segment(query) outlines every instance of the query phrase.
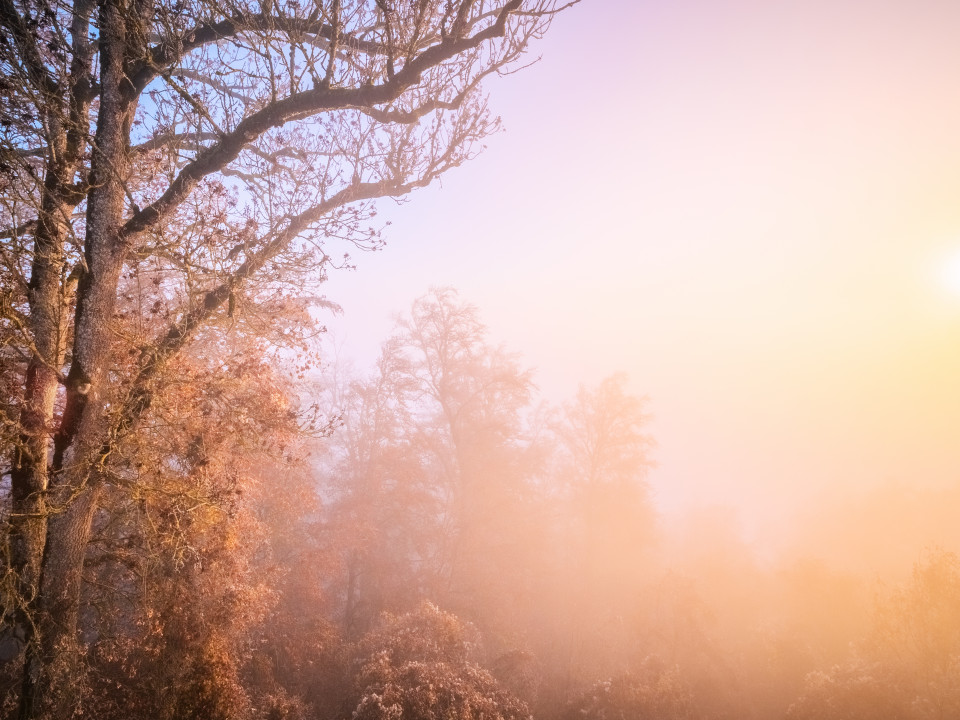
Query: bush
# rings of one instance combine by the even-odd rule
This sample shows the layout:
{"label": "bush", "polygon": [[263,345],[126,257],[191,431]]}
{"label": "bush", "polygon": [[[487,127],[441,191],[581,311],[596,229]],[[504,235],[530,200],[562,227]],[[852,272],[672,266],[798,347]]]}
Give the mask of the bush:
{"label": "bush", "polygon": [[625,673],[617,677],[596,683],[571,704],[568,714],[568,720],[690,720],[694,717],[693,700],[688,690],[681,681],[676,669],[666,669],[655,658],[648,658],[638,671]]}
{"label": "bush", "polygon": [[526,720],[530,715],[525,704],[501,688],[491,674],[469,659],[479,645],[479,636],[471,626],[426,602],[418,611],[398,617],[387,616],[380,629],[369,634],[358,646],[352,720]]}

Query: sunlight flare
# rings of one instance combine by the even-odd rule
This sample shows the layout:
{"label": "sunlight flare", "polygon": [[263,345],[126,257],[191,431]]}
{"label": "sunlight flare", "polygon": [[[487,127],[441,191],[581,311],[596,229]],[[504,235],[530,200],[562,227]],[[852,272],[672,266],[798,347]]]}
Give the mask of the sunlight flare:
{"label": "sunlight flare", "polygon": [[952,295],[960,298],[960,248],[955,249],[947,256],[940,269],[940,280],[942,287]]}

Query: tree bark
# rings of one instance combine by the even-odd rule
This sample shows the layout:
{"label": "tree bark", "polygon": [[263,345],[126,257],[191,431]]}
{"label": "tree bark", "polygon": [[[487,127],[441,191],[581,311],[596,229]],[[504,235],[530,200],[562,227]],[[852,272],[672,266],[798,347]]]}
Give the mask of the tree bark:
{"label": "tree bark", "polygon": [[76,640],[83,561],[99,494],[97,469],[103,460],[97,456],[106,439],[103,409],[106,398],[105,375],[111,341],[110,330],[125,253],[119,232],[124,216],[126,196],[124,184],[129,168],[129,134],[137,99],[124,69],[137,33],[130,33],[131,11],[119,0],[105,0],[99,6],[101,83],[100,104],[91,167],[85,250],[86,269],[78,285],[72,362],[68,378],[65,410],[55,440],[47,508],[48,518],[37,607],[39,638],[28,646],[20,708],[20,719],[70,717],[75,700],[69,686],[76,675]]}
{"label": "tree bark", "polygon": [[65,323],[61,281],[64,265],[65,226],[60,217],[65,209],[55,196],[58,178],[47,180],[36,236],[30,283],[30,330],[35,352],[27,367],[23,403],[20,414],[21,435],[14,451],[11,474],[11,564],[18,577],[19,611],[15,620],[17,633],[25,643],[30,641],[31,627],[28,616],[38,593],[41,561],[46,530],[46,511],[45,494],[48,482],[48,459],[55,402],[58,389],[58,368],[63,364]]}
{"label": "tree bark", "polygon": [[[23,644],[29,644],[33,636],[35,604],[40,590],[40,577],[47,525],[46,493],[49,480],[49,457],[60,371],[65,359],[69,307],[75,277],[67,275],[65,247],[70,231],[70,218],[78,199],[71,187],[87,144],[86,120],[91,102],[88,89],[92,52],[87,33],[93,4],[90,0],[77,2],[71,27],[73,54],[66,102],[55,83],[34,64],[33,81],[44,93],[48,103],[44,111],[47,147],[47,167],[38,208],[28,299],[30,311],[28,327],[33,353],[27,367],[20,416],[20,436],[11,458],[11,566],[18,579],[18,606],[13,618],[14,634]],[[7,1],[2,6],[26,56],[37,56],[20,18]]]}

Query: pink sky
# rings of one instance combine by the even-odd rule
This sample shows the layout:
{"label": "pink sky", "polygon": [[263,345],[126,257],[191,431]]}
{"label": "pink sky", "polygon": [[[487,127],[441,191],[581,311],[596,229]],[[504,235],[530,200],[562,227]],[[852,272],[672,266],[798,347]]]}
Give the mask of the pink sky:
{"label": "pink sky", "polygon": [[628,372],[633,390],[650,397],[659,466],[650,481],[664,510],[714,502],[732,506],[757,538],[795,506],[831,491],[895,482],[940,485],[960,483],[960,296],[941,281],[942,269],[960,246],[960,7],[950,2],[626,2],[587,0],[559,19],[539,50],[540,64],[490,85],[492,107],[503,116],[508,131],[491,139],[487,153],[386,215],[393,219],[384,253],[358,256],[359,271],[332,277],[327,294],[342,304],[346,315],[330,324],[346,354],[368,363],[392,318],[430,285],[452,285],[481,309],[495,339],[524,354],[546,396],[559,400],[617,370]]}

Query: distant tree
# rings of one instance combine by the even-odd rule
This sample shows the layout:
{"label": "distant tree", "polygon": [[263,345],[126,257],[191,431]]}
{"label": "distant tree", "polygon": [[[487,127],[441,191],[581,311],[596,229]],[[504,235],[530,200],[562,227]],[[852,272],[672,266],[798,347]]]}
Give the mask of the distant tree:
{"label": "distant tree", "polygon": [[394,336],[385,342],[377,366],[368,380],[348,382],[331,403],[342,414],[343,425],[331,440],[332,452],[324,469],[326,492],[332,497],[326,513],[331,538],[336,537],[345,567],[341,584],[347,632],[365,629],[381,610],[409,611],[422,598],[442,602],[479,624],[499,622],[515,610],[537,552],[531,480],[534,461],[522,422],[533,391],[529,373],[521,369],[513,356],[490,344],[476,308],[462,301],[454,290],[436,288],[414,302],[409,316],[399,319]]}
{"label": "distant tree", "polygon": [[365,379],[339,375],[328,383],[326,404],[339,419],[339,427],[330,439],[321,463],[322,491],[326,498],[320,539],[339,560],[339,572],[325,579],[346,639],[354,640],[367,631],[383,612],[403,613],[417,606],[436,571],[436,554],[443,506],[423,465],[423,456],[416,443],[415,401],[406,361],[398,353],[395,344],[384,344],[373,372]]}
{"label": "distant tree", "polygon": [[960,657],[960,556],[939,549],[927,553],[925,557],[915,565],[909,582],[895,589],[878,603],[875,623],[868,645],[869,651],[879,659],[891,660],[895,658],[924,673],[942,674]]}
{"label": "distant tree", "polygon": [[515,356],[490,343],[476,307],[463,301],[452,288],[436,288],[413,302],[409,316],[400,320],[394,340],[405,360],[416,399],[417,439],[432,486],[442,502],[442,535],[437,578],[431,596],[490,632],[498,623],[506,623],[523,596],[525,582],[538,558],[537,526],[530,483],[536,463],[523,425],[533,392],[531,373],[521,368]]}
{"label": "distant tree", "polygon": [[910,581],[878,600],[873,627],[865,640],[857,645],[857,654],[846,663],[808,676],[803,694],[791,708],[788,715],[791,720],[841,720],[880,717],[932,720],[960,716],[960,558],[949,552],[934,549],[916,564]]}
{"label": "distant tree", "polygon": [[575,536],[581,545],[571,556],[580,559],[585,583],[609,591],[611,583],[622,587],[640,576],[642,569],[641,557],[654,538],[655,517],[646,482],[647,475],[653,464],[650,454],[654,441],[645,429],[649,419],[645,407],[645,400],[626,393],[626,375],[618,374],[604,379],[595,389],[581,386],[574,401],[565,405],[556,428],[562,460],[560,470],[571,504],[570,517],[576,519]]}
{"label": "distant tree", "polygon": [[879,601],[873,630],[864,646],[863,654],[886,668],[892,681],[910,699],[912,717],[925,719],[960,716],[960,557],[953,553],[934,549],[915,565],[910,581]]}
{"label": "distant tree", "polygon": [[410,193],[470,158],[497,125],[478,86],[484,78],[514,66],[532,40],[544,32],[557,7],[552,0],[479,1],[297,0],[290,2],[112,0],[53,3],[42,0],[4,0],[0,5],[0,239],[1,438],[8,487],[9,561],[16,597],[3,613],[25,648],[21,717],[68,716],[82,587],[82,570],[98,508],[120,445],[145,422],[160,398],[163,369],[211,327],[242,318],[249,332],[289,340],[283,304],[306,297],[331,262],[329,240],[338,238],[362,247],[378,244],[377,231],[368,229],[373,199]]}
{"label": "distant tree", "polygon": [[649,419],[644,399],[628,394],[625,387],[628,378],[622,372],[603,379],[595,388],[581,386],[574,400],[564,406],[558,430],[569,457],[567,468],[568,481],[575,487],[588,489],[603,486],[643,486],[653,463],[649,454],[655,443],[646,430]]}
{"label": "distant tree", "polygon": [[623,672],[632,658],[636,628],[634,623],[640,590],[650,579],[649,551],[655,536],[655,517],[645,478],[653,463],[649,454],[654,442],[646,430],[648,419],[644,400],[626,392],[626,377],[621,374],[604,379],[596,388],[581,387],[573,401],[564,405],[554,426],[557,442],[557,475],[565,494],[558,539],[562,558],[563,597],[565,601],[553,632],[562,639],[568,650],[554,658],[572,665],[564,669],[557,667],[554,672],[596,677]]}
{"label": "distant tree", "polygon": [[891,681],[882,667],[860,661],[855,661],[842,666],[838,665],[826,671],[816,671],[807,676],[803,695],[790,706],[787,715],[788,720],[871,720],[882,717],[892,720],[907,720],[913,717],[909,710],[909,702]]}

